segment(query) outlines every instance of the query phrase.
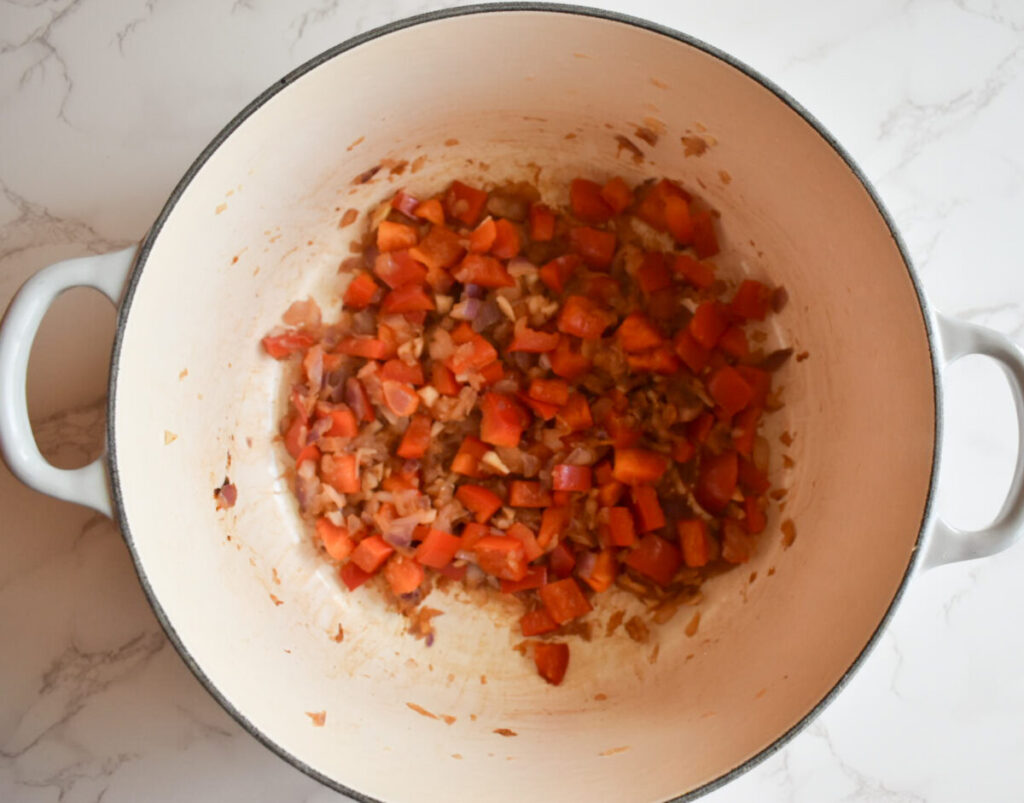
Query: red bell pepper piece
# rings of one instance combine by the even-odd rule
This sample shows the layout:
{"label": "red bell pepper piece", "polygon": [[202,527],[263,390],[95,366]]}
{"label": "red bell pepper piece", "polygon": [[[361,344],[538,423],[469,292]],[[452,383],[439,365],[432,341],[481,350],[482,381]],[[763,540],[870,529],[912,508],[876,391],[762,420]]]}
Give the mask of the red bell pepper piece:
{"label": "red bell pepper piece", "polygon": [[539,590],[539,595],[546,608],[554,621],[560,625],[584,615],[593,609],[583,594],[575,580],[571,577],[542,586]]}
{"label": "red bell pepper piece", "polygon": [[642,537],[637,545],[626,557],[624,562],[633,569],[651,579],[662,586],[668,586],[682,562],[679,550],[668,541],[652,533],[648,533]]}
{"label": "red bell pepper piece", "polygon": [[456,490],[455,497],[469,510],[473,512],[478,523],[486,523],[491,517],[502,505],[502,499],[489,489],[476,485],[462,485]]}

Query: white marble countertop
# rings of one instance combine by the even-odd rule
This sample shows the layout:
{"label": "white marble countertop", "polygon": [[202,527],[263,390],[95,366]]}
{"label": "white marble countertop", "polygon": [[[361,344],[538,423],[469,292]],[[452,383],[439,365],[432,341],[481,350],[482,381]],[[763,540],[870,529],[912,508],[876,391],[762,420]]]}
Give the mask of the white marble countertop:
{"label": "white marble countertop", "polygon": [[[429,0],[281,0],[0,0],[0,309],[26,277],[58,258],[107,251],[139,240],[183,170],[217,130],[253,96],[293,67],[339,41],[392,19],[451,4]],[[904,235],[930,298],[938,308],[1024,339],[1024,4],[1017,0],[924,0],[656,2],[595,2],[682,29],[737,56],[782,85],[830,128],[874,182]],[[275,757],[241,729],[205,692],[168,644],[148,607],[115,526],[100,515],[35,494],[0,469],[0,801],[325,801],[342,799]],[[1024,799],[1024,632],[1015,615],[1024,608],[1024,546],[990,559],[918,576],[881,643],[835,704],[781,751],[707,801],[1007,801]],[[43,326],[30,369],[29,397],[40,445],[50,458],[68,467],[99,451],[113,312],[99,295],[79,289],[61,299]],[[957,525],[981,526],[1002,502],[1014,460],[1012,402],[997,368],[973,357],[949,371],[947,457],[940,485],[940,511]]]}

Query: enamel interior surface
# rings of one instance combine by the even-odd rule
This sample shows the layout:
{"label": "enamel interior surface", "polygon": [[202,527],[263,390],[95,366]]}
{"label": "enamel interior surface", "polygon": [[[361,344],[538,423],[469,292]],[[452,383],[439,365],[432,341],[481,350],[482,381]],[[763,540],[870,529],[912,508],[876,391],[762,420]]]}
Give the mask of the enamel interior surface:
{"label": "enamel interior surface", "polygon": [[[127,318],[116,381],[114,446],[127,524],[147,581],[188,653],[227,701],[275,744],[336,783],[384,800],[499,800],[664,800],[716,779],[765,748],[807,714],[838,681],[870,639],[902,579],[921,525],[931,466],[935,420],[930,355],[921,310],[898,248],[865,189],[824,139],[780,99],[741,72],[696,47],[624,23],[564,13],[517,11],[446,18],[391,33],[333,57],[279,92],[240,125],[188,185],[154,241]],[[315,553],[292,500],[276,435],[287,367],[265,357],[257,343],[293,300],[312,294],[325,310],[337,309],[342,288],[336,269],[366,217],[344,230],[338,224],[344,209],[367,210],[402,185],[414,193],[434,193],[453,177],[483,183],[537,175],[547,200],[560,205],[572,176],[673,176],[721,212],[722,276],[765,278],[788,288],[790,300],[771,337],[811,356],[781,372],[786,404],[769,433],[780,483],[791,488],[783,515],[774,507],[759,552],[750,564],[708,583],[702,603],[654,630],[651,643],[639,646],[622,634],[573,644],[569,673],[561,688],[548,687],[515,650],[518,606],[434,592],[426,604],[442,610],[433,647],[412,638],[371,588],[350,595]],[[211,491],[228,475],[239,489],[237,507],[217,513]],[[410,162],[400,177],[386,166],[364,185],[352,180],[383,160]],[[785,550],[778,529],[782,518],[794,519],[799,537]],[[712,146],[689,158],[680,137],[696,135]],[[594,616],[599,623],[630,601],[610,597]],[[643,150],[642,164],[620,147],[615,135],[625,135]],[[634,134],[643,124],[661,133],[653,148]],[[696,636],[683,632],[695,609],[702,614]],[[796,436],[787,450],[777,440],[784,428]],[[324,711],[327,720],[316,728],[307,713]],[[783,452],[797,464],[782,471]]]}

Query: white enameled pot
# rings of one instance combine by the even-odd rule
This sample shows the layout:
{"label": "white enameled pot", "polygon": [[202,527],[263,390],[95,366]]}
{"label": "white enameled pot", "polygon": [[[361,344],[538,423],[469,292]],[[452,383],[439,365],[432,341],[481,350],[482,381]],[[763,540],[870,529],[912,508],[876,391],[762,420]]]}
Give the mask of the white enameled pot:
{"label": "white enameled pot", "polygon": [[[942,433],[942,370],[967,352],[990,355],[1006,369],[1022,415],[1023,353],[1000,334],[940,317],[927,307],[896,231],[864,177],[818,123],[766,79],[702,43],[642,21],[573,7],[498,4],[430,14],[362,35],[318,57],[272,86],[230,123],[191,166],[138,249],[55,264],[29,280],[12,303],[0,331],[0,441],[10,470],[35,489],[116,516],[154,609],[187,664],[228,711],[276,752],[321,781],[361,799],[395,801],[660,800],[701,794],[776,750],[838,690],[877,637],[915,568],[988,555],[1007,546],[1021,533],[1024,490],[1019,464],[1005,506],[992,526],[978,533],[958,533],[931,514]],[[336,269],[359,225],[338,227],[345,209],[368,209],[403,185],[413,192],[434,192],[455,176],[482,183],[529,176],[558,205],[569,177],[676,177],[721,211],[722,275],[762,277],[786,287],[791,301],[776,321],[774,339],[811,355],[784,368],[785,406],[768,434],[794,433],[789,470],[775,447],[775,473],[789,490],[784,516],[795,521],[798,539],[785,550],[776,511],[752,564],[707,583],[697,634],[688,637],[689,610],[657,629],[646,647],[621,635],[573,645],[569,675],[558,689],[544,684],[513,648],[516,607],[434,592],[427,604],[442,610],[433,647],[402,633],[405,625],[371,590],[348,594],[316,555],[289,491],[277,428],[287,367],[264,356],[257,343],[293,300],[312,294],[325,310],[337,310],[342,284]],[[30,429],[23,386],[30,344],[44,312],[59,293],[78,284],[100,288],[120,309],[111,368],[107,456],[78,471],[57,470],[40,457]],[[211,493],[228,475],[239,490],[235,508],[218,512]],[[688,156],[683,137],[700,137],[706,152]],[[621,602],[613,597],[595,616],[600,623]],[[658,133],[656,145],[635,136],[641,126]],[[322,728],[306,712],[326,712]],[[637,160],[620,136],[639,146]]]}

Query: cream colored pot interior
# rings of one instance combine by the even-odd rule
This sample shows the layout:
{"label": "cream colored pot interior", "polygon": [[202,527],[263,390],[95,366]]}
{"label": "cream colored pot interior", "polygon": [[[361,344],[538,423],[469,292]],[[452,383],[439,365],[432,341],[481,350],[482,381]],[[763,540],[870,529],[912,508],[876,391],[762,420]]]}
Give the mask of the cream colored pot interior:
{"label": "cream colored pot interior", "polygon": [[[869,196],[842,160],[810,125],[758,82],[699,48],[621,22],[565,13],[489,12],[437,20],[375,38],[324,62],[266,101],[217,149],[183,192],[156,237],[130,302],[117,369],[114,446],[125,519],[146,580],[183,646],[223,698],[277,746],[336,783],[382,800],[664,800],[715,780],[754,756],[799,722],[834,686],[869,641],[900,585],[922,524],[931,468],[935,419],[930,357],[922,313],[896,244]],[[433,647],[402,632],[405,625],[371,588],[350,595],[317,557],[291,497],[276,436],[288,366],[266,358],[257,342],[293,300],[311,294],[333,315],[343,288],[336,270],[364,219],[340,229],[344,209],[366,210],[399,187],[430,194],[455,177],[485,183],[536,175],[549,203],[562,204],[572,176],[671,176],[702,195],[721,212],[722,276],[754,276],[785,285],[791,298],[771,337],[810,355],[781,372],[786,404],[770,434],[777,477],[790,491],[781,517],[776,507],[753,563],[708,583],[703,602],[653,631],[650,644],[638,645],[623,634],[573,644],[569,674],[559,689],[546,685],[514,649],[516,604],[485,606],[435,591],[426,604],[442,610]],[[238,488],[238,505],[227,513],[215,511],[212,490],[228,475]],[[630,601],[610,596],[593,616],[599,624]],[[782,518],[794,519],[798,539],[785,550],[778,528]],[[710,147],[689,157],[681,138],[696,136]],[[660,133],[655,147],[634,135],[639,125]],[[616,138],[622,135],[641,148],[641,162]],[[684,631],[696,610],[702,615],[695,636]],[[784,428],[796,436],[788,450],[777,439]],[[383,163],[370,182],[353,179]],[[307,713],[326,712],[319,728]]]}

